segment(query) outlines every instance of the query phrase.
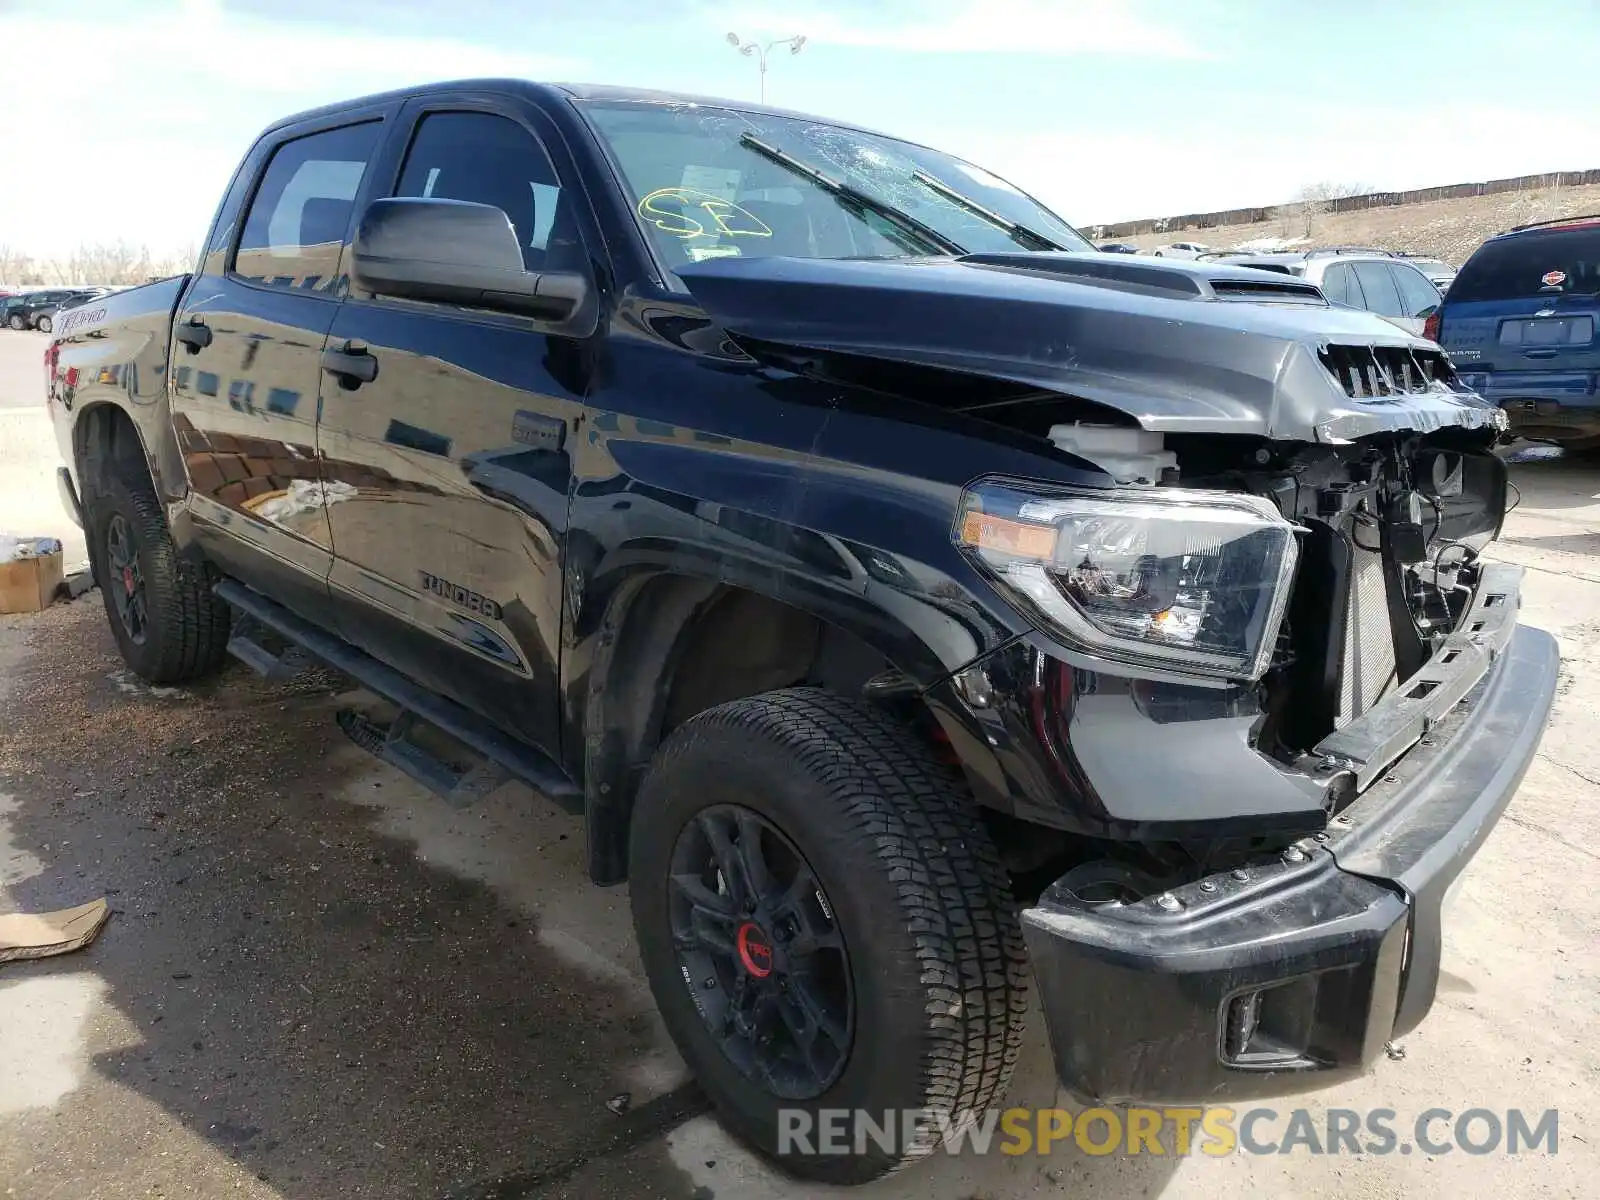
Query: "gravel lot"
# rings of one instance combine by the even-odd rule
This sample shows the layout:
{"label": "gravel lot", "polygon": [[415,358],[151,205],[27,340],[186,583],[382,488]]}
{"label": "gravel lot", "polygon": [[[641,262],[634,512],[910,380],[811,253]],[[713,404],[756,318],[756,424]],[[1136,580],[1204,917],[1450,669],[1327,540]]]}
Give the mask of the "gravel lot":
{"label": "gravel lot", "polygon": [[[623,890],[596,890],[583,881],[580,823],[514,784],[465,813],[452,810],[351,746],[332,721],[339,706],[372,703],[327,674],[269,686],[237,666],[200,688],[154,691],[130,679],[117,657],[96,592],[35,617],[0,617],[0,911],[60,907],[108,894],[115,914],[92,948],[51,961],[0,967],[0,1196],[78,1200],[91,1197],[609,1197],[740,1198],[818,1194],[775,1177],[729,1141],[708,1115],[662,1035],[636,965]],[[1445,984],[1430,1020],[1363,1082],[1279,1106],[1393,1108],[1405,1118],[1431,1107],[1561,1110],[1557,1156],[1449,1155],[1089,1158],[1069,1148],[1049,1158],[947,1158],[852,1194],[863,1200],[1155,1196],[1593,1196],[1600,1111],[1599,741],[1600,581],[1600,464],[1534,452],[1513,469],[1524,496],[1497,554],[1530,567],[1524,618],[1559,635],[1565,661],[1563,688],[1539,761],[1469,875],[1447,939]],[[43,450],[18,452],[22,435],[37,439],[38,338],[0,333],[0,418],[0,530],[19,520],[62,527]],[[1042,1031],[1037,1021],[1011,1102],[1055,1102]],[[618,1116],[606,1103],[624,1092],[630,1105]]]}

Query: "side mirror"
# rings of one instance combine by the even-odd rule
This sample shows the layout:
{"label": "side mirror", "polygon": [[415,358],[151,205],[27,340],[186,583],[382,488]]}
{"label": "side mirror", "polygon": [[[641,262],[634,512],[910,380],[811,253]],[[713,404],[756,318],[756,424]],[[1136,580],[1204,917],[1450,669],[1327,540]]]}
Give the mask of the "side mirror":
{"label": "side mirror", "polygon": [[589,295],[588,278],[576,272],[533,272],[526,270],[517,234],[506,212],[494,206],[439,198],[384,198],[371,203],[363,215],[352,245],[350,276],[354,287],[374,295],[440,302],[518,313],[549,321],[564,321],[577,313]]}

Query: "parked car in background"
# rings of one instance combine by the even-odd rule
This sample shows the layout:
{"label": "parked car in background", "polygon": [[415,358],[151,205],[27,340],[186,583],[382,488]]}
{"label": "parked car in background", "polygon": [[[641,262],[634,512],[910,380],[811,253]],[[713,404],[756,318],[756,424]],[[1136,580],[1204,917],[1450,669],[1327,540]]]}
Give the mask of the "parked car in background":
{"label": "parked car in background", "polygon": [[1521,226],[1485,241],[1463,264],[1440,310],[1437,337],[1468,387],[1500,405],[1507,413],[1512,434],[1586,450],[1600,446],[1600,356],[1600,216],[1586,216]]}
{"label": "parked car in background", "polygon": [[1126,243],[1114,242],[1100,245],[1099,250],[1109,253],[1134,254],[1139,253],[1138,248]]}
{"label": "parked car in background", "polygon": [[17,329],[26,329],[28,326],[25,318],[16,316],[16,324],[12,318],[26,308],[33,292],[23,291],[0,300],[0,326]]}
{"label": "parked car in background", "polygon": [[7,308],[6,323],[13,330],[34,329],[44,332],[52,331],[54,315],[65,305],[71,302],[94,297],[103,293],[97,289],[75,287],[47,289],[34,292],[23,298],[23,302]]}
{"label": "parked car in background", "polygon": [[1195,259],[1211,251],[1211,247],[1202,243],[1186,242],[1177,242],[1157,248],[1152,252],[1155,256],[1191,259]]}
{"label": "parked car in background", "polygon": [[1357,248],[1332,248],[1290,253],[1242,255],[1207,255],[1207,261],[1218,261],[1294,275],[1318,286],[1330,302],[1375,313],[1415,335],[1426,336],[1428,319],[1436,314],[1442,296],[1422,271],[1412,263],[1388,252],[1361,247]]}
{"label": "parked car in background", "polygon": [[1439,258],[1402,251],[1398,256],[1419,269],[1442,294],[1446,292],[1458,274],[1457,269]]}

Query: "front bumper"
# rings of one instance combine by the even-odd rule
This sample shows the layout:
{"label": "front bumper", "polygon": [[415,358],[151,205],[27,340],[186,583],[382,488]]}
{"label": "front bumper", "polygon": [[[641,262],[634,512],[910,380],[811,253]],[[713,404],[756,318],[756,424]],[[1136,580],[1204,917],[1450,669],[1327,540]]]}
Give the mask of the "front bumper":
{"label": "front bumper", "polygon": [[1516,626],[1488,669],[1443,712],[1431,715],[1423,735],[1322,832],[1271,858],[1126,905],[1094,905],[1055,884],[1023,916],[1024,930],[1050,1031],[1058,1076],[1071,1091],[1095,1101],[1193,1103],[1267,1096],[1324,1085],[1361,1074],[1387,1041],[1416,1027],[1431,1006],[1438,982],[1444,897],[1510,800],[1537,748],[1555,692],[1559,659],[1554,640],[1543,631]]}

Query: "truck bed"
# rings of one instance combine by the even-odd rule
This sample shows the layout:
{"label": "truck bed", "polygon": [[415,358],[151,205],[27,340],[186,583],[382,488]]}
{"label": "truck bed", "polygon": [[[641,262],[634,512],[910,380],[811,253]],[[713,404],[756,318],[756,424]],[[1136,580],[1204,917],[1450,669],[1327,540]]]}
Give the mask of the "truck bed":
{"label": "truck bed", "polygon": [[[174,311],[190,277],[180,275],[109,295],[60,314],[47,355],[47,401],[62,457],[78,495],[83,494],[73,439],[74,414],[98,403],[116,400],[133,408],[149,457],[176,452],[170,433],[152,438],[151,431],[170,431],[165,383]],[[181,482],[184,477],[181,468],[175,472],[157,472],[157,478]]]}

